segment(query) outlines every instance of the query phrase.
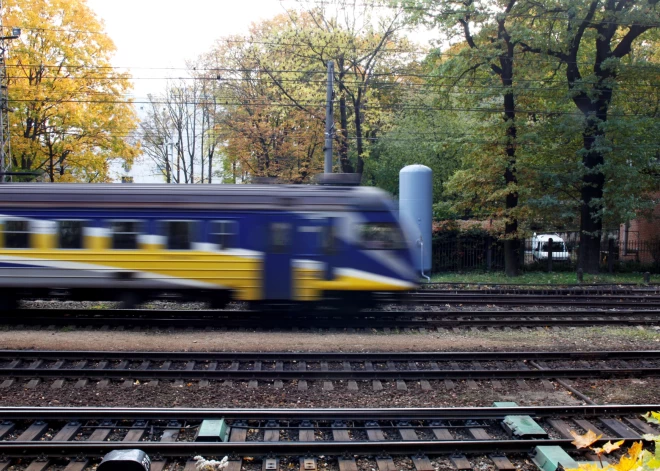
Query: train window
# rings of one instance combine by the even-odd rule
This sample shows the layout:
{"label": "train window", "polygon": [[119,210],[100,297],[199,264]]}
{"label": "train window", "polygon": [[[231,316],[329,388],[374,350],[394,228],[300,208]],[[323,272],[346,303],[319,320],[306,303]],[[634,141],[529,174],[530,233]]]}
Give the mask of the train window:
{"label": "train window", "polygon": [[391,223],[368,223],[359,225],[359,230],[360,242],[363,248],[373,250],[392,250],[405,248],[405,244],[403,236],[398,226]]}
{"label": "train window", "polygon": [[59,248],[66,249],[83,249],[83,237],[84,221],[80,220],[62,220],[58,221],[57,220],[58,226]]}
{"label": "train window", "polygon": [[336,253],[336,244],[335,225],[324,226],[320,236],[321,238],[320,243],[323,254],[330,255]]}
{"label": "train window", "polygon": [[211,242],[217,245],[220,250],[233,248],[237,248],[238,222],[233,220],[220,220],[211,222],[211,234],[212,238]]}
{"label": "train window", "polygon": [[6,248],[29,248],[29,234],[30,236],[29,227],[29,221],[25,220],[15,220],[12,219],[4,221],[4,244]]}
{"label": "train window", "polygon": [[138,237],[141,232],[141,222],[132,220],[114,220],[110,222],[112,234],[112,249],[138,249]]}
{"label": "train window", "polygon": [[195,221],[165,221],[165,234],[167,238],[167,250],[190,250],[191,248],[195,224]]}
{"label": "train window", "polygon": [[286,253],[289,251],[291,243],[291,223],[276,222],[278,223],[271,223],[269,232],[270,238],[270,248],[272,253]]}

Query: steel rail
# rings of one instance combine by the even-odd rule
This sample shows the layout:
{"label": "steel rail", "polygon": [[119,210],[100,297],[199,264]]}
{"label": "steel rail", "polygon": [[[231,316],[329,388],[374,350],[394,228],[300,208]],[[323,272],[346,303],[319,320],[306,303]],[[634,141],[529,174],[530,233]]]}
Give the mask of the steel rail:
{"label": "steel rail", "polygon": [[[222,455],[267,456],[308,455],[406,455],[422,453],[429,455],[439,455],[451,453],[531,452],[536,446],[571,446],[572,439],[538,439],[536,440],[496,440],[410,441],[338,442],[332,441],[296,442],[174,442],[88,442],[77,441],[69,442],[0,442],[0,454],[9,457],[75,457],[81,455],[89,457],[100,457],[113,450],[138,448],[151,455],[158,454],[164,457],[190,456],[196,454],[211,456]],[[603,444],[608,440],[598,440],[596,444]],[[629,442],[635,439],[629,438],[625,442]]]}
{"label": "steel rail", "polygon": [[226,408],[143,408],[99,407],[0,407],[0,420],[71,420],[75,419],[86,420],[118,419],[135,420],[141,419],[148,420],[200,420],[221,418],[246,421],[255,420],[329,420],[394,420],[398,421],[413,420],[439,420],[466,419],[477,420],[482,419],[501,420],[510,415],[526,415],[536,418],[575,417],[632,416],[660,410],[660,404],[613,405],[522,406],[516,407],[449,407],[427,408],[309,408],[303,409],[291,408],[257,409]]}
{"label": "steel rail", "polygon": [[325,312],[281,313],[277,314],[253,311],[175,310],[63,310],[38,309],[17,311],[0,316],[0,324],[18,326],[65,326],[74,325],[182,328],[194,327],[201,328],[271,328],[275,329],[308,327],[333,329],[342,328],[367,328],[371,329],[406,328],[449,328],[470,326],[475,327],[529,327],[562,326],[633,325],[657,325],[660,321],[660,310],[608,311],[391,311],[378,311],[364,312],[359,315],[344,316]]}
{"label": "steel rail", "polygon": [[[660,376],[660,367],[648,361],[660,358],[660,350],[646,351],[556,352],[472,352],[350,353],[222,352],[156,352],[40,351],[0,350],[0,359],[13,363],[0,367],[0,378],[67,378],[152,379],[277,380],[375,380],[423,380],[457,379],[566,378],[641,377]],[[643,366],[608,367],[608,365],[552,368],[547,367],[531,369],[525,365],[519,366],[521,361],[613,361],[638,360]],[[485,369],[478,364],[472,365],[466,362],[479,361],[501,361],[515,362],[510,369],[500,366],[495,369]],[[239,362],[279,363],[279,368],[253,367],[240,369]],[[386,363],[388,368],[374,368],[373,364],[360,369],[352,369],[351,363]],[[173,362],[193,362],[186,369],[171,368]],[[303,365],[302,369],[283,369],[284,361]],[[195,369],[195,362],[215,362],[210,368]],[[325,362],[325,367],[308,369],[306,362],[318,363]],[[85,361],[84,365],[61,366],[66,361]],[[216,369],[218,362],[231,363],[231,368]],[[341,363],[342,369],[329,369],[328,362]],[[461,369],[458,362],[477,367],[470,369]],[[130,367],[129,362],[143,362],[139,367]],[[417,363],[429,363],[428,368],[418,368]],[[151,362],[167,362],[166,366],[151,365]],[[88,361],[98,361],[98,365],[87,367]],[[118,365],[109,365],[108,362],[124,360]],[[408,365],[405,369],[397,367],[396,362]],[[54,362],[44,367],[43,359]],[[449,368],[438,365],[450,361]],[[21,365],[27,360],[35,360],[29,364]]]}
{"label": "steel rail", "polygon": [[265,381],[286,380],[418,380],[465,379],[499,379],[578,378],[651,377],[660,376],[660,368],[595,369],[590,368],[568,369],[547,369],[543,370],[527,369],[503,370],[394,370],[368,371],[309,371],[241,370],[237,371],[227,370],[154,370],[126,369],[43,369],[37,368],[25,369],[0,368],[0,376],[7,378],[95,378],[122,379],[167,379],[252,380],[256,379]]}
{"label": "steel rail", "polygon": [[368,361],[382,362],[391,361],[453,361],[542,360],[561,360],[565,361],[588,360],[622,360],[639,359],[644,360],[660,358],[660,350],[600,351],[563,351],[469,352],[374,352],[370,353],[326,352],[208,352],[130,351],[54,350],[0,350],[0,359],[11,360],[18,358],[36,359],[117,360],[128,359],[137,361],[148,360],[163,360],[184,361],[188,360],[239,361],[257,360],[274,362],[279,360],[286,361],[327,361],[332,362],[349,361],[353,362]]}

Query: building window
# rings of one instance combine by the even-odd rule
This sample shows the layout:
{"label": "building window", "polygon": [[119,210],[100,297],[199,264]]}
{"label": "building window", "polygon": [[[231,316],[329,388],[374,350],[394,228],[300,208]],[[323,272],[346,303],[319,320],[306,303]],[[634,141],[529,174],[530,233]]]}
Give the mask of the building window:
{"label": "building window", "polygon": [[83,235],[84,221],[78,220],[58,220],[58,226],[59,248],[66,249],[83,249]]}
{"label": "building window", "polygon": [[190,250],[193,237],[194,225],[194,221],[165,221],[165,234],[167,238],[167,250]]}
{"label": "building window", "polygon": [[291,223],[271,223],[270,228],[270,248],[272,253],[285,253],[289,252],[291,243]]}
{"label": "building window", "polygon": [[220,220],[211,222],[211,242],[217,245],[218,249],[221,250],[233,248],[237,248],[238,225],[238,221],[228,220]]}
{"label": "building window", "polygon": [[29,221],[25,220],[4,220],[4,244],[6,248],[21,249],[29,248]]}
{"label": "building window", "polygon": [[121,250],[124,249],[138,249],[138,237],[141,232],[141,222],[132,220],[111,220],[112,242],[112,248]]}

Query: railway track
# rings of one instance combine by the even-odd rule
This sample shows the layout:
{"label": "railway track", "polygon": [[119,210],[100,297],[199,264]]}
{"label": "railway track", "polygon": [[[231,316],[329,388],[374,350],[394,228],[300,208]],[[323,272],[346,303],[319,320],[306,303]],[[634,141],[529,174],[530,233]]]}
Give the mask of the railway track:
{"label": "railway track", "polygon": [[110,381],[122,381],[129,387],[136,381],[199,381],[199,386],[208,387],[211,381],[250,381],[255,388],[259,381],[282,386],[283,381],[295,381],[306,389],[309,381],[322,382],[324,389],[333,389],[332,381],[348,381],[348,388],[358,390],[358,382],[396,381],[402,389],[407,389],[406,381],[420,382],[422,389],[433,389],[430,381],[527,379],[640,377],[660,376],[660,351],[545,352],[465,352],[439,353],[435,352],[395,353],[329,353],[141,352],[4,350],[0,352],[0,378],[5,378],[0,388],[10,387],[20,379],[32,381],[26,387],[33,387],[44,379],[55,380],[51,387],[59,388],[68,380],[80,381],[97,380],[100,387],[107,386]]}
{"label": "railway track", "polygon": [[601,294],[595,293],[575,294],[568,292],[564,294],[547,294],[535,293],[521,294],[507,293],[501,294],[485,292],[479,292],[465,293],[460,290],[449,292],[437,292],[432,290],[412,292],[401,300],[401,304],[418,304],[479,305],[521,306],[558,306],[616,308],[638,308],[642,306],[649,308],[655,308],[660,307],[660,295],[654,294]]}
{"label": "railway track", "polygon": [[238,310],[186,310],[182,309],[168,310],[144,309],[134,310],[112,309],[24,309],[3,314],[0,318],[0,325],[25,327],[52,328],[59,326],[91,326],[106,330],[113,328],[128,329],[132,328],[165,329],[172,328],[223,329],[291,329],[296,330],[304,328],[333,329],[380,329],[386,332],[395,329],[415,328],[424,329],[447,329],[471,327],[494,328],[568,326],[628,325],[651,326],[660,325],[660,310],[648,309],[610,310],[572,310],[476,311],[446,310],[442,311],[418,310],[376,311],[364,312],[357,315],[344,315],[330,311],[279,313]]}
{"label": "railway track", "polygon": [[[324,468],[351,471],[368,466],[381,471],[409,468],[419,471],[432,471],[440,462],[459,469],[473,469],[473,463],[488,463],[500,470],[519,469],[526,459],[541,460],[550,454],[550,447],[562,447],[578,459],[586,457],[577,454],[571,444],[570,430],[582,433],[589,429],[603,436],[599,443],[609,440],[638,441],[645,433],[658,434],[659,430],[643,421],[638,415],[660,409],[660,405],[612,406],[511,407],[506,407],[417,409],[220,409],[0,408],[0,469],[11,469],[80,471],[96,465],[104,454],[112,450],[140,448],[152,457],[151,471],[170,469],[195,470],[194,456],[230,457],[229,471],[240,471],[243,465],[255,461],[267,470],[294,469],[313,471]],[[566,467],[572,458],[564,451],[555,449],[551,451]]]}

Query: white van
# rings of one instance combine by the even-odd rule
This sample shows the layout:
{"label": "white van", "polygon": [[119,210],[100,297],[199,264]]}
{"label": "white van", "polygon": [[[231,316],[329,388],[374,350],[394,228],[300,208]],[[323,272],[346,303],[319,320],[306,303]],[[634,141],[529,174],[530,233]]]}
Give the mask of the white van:
{"label": "white van", "polygon": [[538,234],[534,233],[532,240],[532,254],[534,261],[538,261],[547,260],[548,254],[549,239],[553,239],[553,261],[570,261],[570,255],[563,239],[558,234]]}

